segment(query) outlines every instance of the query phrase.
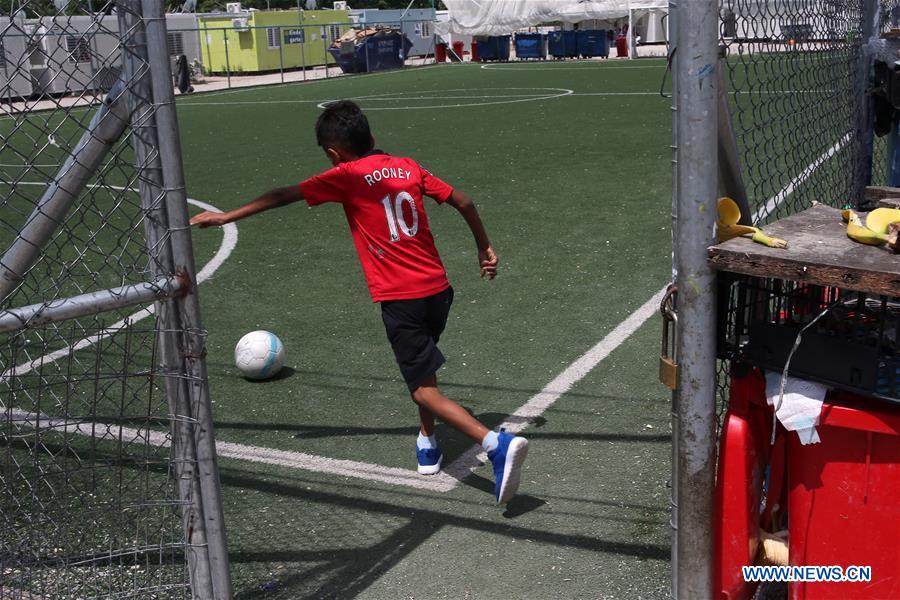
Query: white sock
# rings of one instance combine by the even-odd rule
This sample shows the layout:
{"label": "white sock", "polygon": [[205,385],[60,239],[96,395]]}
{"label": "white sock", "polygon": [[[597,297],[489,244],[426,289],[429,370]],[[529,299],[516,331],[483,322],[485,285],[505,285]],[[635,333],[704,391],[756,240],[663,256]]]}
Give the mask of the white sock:
{"label": "white sock", "polygon": [[493,431],[489,431],[485,436],[481,444],[484,450],[488,452],[492,452],[498,447],[499,443],[499,437],[498,433]]}
{"label": "white sock", "polygon": [[420,432],[417,439],[417,449],[432,449],[437,448],[436,440],[434,435],[429,436],[425,436]]}

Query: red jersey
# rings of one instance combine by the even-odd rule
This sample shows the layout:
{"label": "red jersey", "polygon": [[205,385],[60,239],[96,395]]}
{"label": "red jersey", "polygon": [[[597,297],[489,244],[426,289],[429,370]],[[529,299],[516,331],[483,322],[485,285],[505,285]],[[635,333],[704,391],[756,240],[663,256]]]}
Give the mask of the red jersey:
{"label": "red jersey", "polygon": [[328,201],[340,202],[343,206],[373,301],[423,298],[443,291],[450,285],[431,233],[423,203],[424,194],[442,203],[450,197],[453,188],[428,172],[411,159],[394,157],[376,150],[358,160],[341,164],[300,184],[301,193],[311,207]]}

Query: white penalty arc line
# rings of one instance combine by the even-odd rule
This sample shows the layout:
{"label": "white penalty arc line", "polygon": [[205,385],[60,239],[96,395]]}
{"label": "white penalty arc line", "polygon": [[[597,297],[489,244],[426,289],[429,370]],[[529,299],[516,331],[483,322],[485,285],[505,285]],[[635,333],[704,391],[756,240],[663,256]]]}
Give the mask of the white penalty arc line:
{"label": "white penalty arc line", "polygon": [[[506,96],[501,96],[507,99],[491,102],[479,102],[448,104],[436,104],[390,107],[366,107],[365,111],[398,110],[415,110],[441,108],[453,108],[486,106],[527,102],[555,99],[575,94],[573,90],[564,88],[526,88],[504,87],[503,88],[459,89],[440,90],[433,92],[436,94],[449,92],[494,90],[501,91],[517,90],[533,92],[543,90],[551,93],[541,95],[529,94],[523,94],[514,99],[510,99]],[[398,92],[396,93],[354,97],[350,99],[366,102],[371,101],[387,101],[399,99],[392,97],[409,92]],[[428,96],[415,99],[424,101],[435,100],[453,100],[457,97],[451,96],[444,98],[432,96]],[[323,109],[332,103],[339,101],[339,98],[321,102],[316,107]],[[484,99],[499,97],[492,95]]]}
{"label": "white penalty arc line", "polygon": [[[138,310],[107,328],[101,333],[83,338],[74,344],[32,360],[0,374],[0,383],[4,382],[10,378],[24,375],[38,368],[64,358],[73,352],[86,348],[103,340],[118,332],[126,327],[155,314],[155,306],[151,305]],[[233,222],[223,226],[223,239],[217,251],[210,261],[205,264],[197,274],[197,284],[204,282],[216,272],[230,255],[236,246],[238,237],[237,228]],[[221,213],[220,209],[204,202],[189,198],[187,202],[204,210]],[[16,185],[47,185],[42,183],[28,182],[21,182]],[[118,190],[136,190],[119,186],[105,186]]]}

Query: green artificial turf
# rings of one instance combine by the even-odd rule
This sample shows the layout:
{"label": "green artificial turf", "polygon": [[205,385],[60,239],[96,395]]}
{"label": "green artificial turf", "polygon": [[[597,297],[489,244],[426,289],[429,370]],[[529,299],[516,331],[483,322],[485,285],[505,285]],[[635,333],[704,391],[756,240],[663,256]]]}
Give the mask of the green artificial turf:
{"label": "green artificial turf", "polygon": [[[428,204],[429,219],[457,296],[441,346],[449,361],[439,374],[442,389],[491,427],[501,422],[659,290],[670,277],[670,101],[657,94],[664,71],[663,61],[632,62],[438,67],[327,81],[180,98],[178,104],[189,195],[227,210],[270,188],[297,182],[329,166],[312,135],[320,101],[355,97],[367,111],[379,147],[392,154],[411,156],[475,199],[501,261],[499,275],[492,283],[478,278],[475,243],[463,221],[452,208]],[[506,509],[493,505],[491,475],[486,466],[447,494],[224,459],[221,464],[233,572],[238,597],[484,598],[499,595],[535,598],[663,597],[668,580],[668,393],[655,381],[656,323],[650,322],[524,432],[533,442],[521,495]],[[233,254],[200,292],[208,338],[210,384],[218,439],[414,470],[413,444],[418,421],[386,341],[378,307],[370,302],[340,206],[293,205],[238,223],[239,241]],[[233,368],[233,347],[241,335],[253,329],[269,329],[285,342],[288,369],[273,381],[248,382]],[[457,433],[439,426],[438,434],[449,463],[471,445]],[[207,229],[194,233],[199,245],[215,246],[222,233]]]}

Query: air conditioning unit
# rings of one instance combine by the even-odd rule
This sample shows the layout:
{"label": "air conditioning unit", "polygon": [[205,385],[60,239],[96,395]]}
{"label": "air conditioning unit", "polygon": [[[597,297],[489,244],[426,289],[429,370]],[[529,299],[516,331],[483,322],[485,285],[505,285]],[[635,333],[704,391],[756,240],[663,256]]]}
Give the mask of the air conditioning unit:
{"label": "air conditioning unit", "polygon": [[333,9],[336,10],[346,10],[348,9],[348,5],[347,1],[335,1],[333,5]]}
{"label": "air conditioning unit", "polygon": [[230,2],[226,4],[226,12],[234,14],[241,13],[242,11],[240,2]]}
{"label": "air conditioning unit", "polygon": [[234,30],[240,32],[244,32],[249,31],[248,22],[248,18],[233,18],[232,21],[232,26]]}

